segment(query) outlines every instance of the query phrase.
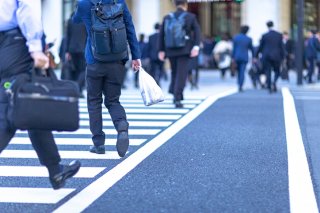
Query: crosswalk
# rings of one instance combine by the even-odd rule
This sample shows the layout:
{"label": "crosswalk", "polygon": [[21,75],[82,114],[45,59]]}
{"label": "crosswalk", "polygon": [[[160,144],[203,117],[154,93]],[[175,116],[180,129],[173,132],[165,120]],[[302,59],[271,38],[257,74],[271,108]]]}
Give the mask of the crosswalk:
{"label": "crosswalk", "polygon": [[[72,195],[79,187],[84,188],[92,180],[102,173],[108,172],[111,169],[108,163],[101,163],[101,161],[110,162],[108,161],[122,162],[115,149],[117,131],[114,128],[107,110],[103,109],[104,126],[104,130],[106,134],[106,146],[107,151],[105,155],[98,155],[88,152],[88,146],[92,145],[91,134],[89,127],[89,116],[87,110],[87,105],[85,100],[80,100],[79,106],[80,114],[80,129],[75,132],[54,132],[60,155],[63,160],[68,159],[67,162],[76,159],[80,160],[84,166],[80,170],[74,179],[85,180],[85,184],[76,185],[69,181],[66,188],[56,191],[52,190],[48,180],[47,170],[43,167],[39,165],[37,156],[30,143],[27,132],[23,131],[18,131],[8,147],[0,155],[0,204],[10,204],[14,203],[31,204],[56,204],[66,197]],[[123,94],[121,102],[125,108],[130,126],[129,130],[130,140],[130,145],[127,156],[133,153],[138,149],[192,110],[204,101],[205,97],[189,97],[185,100],[183,109],[175,109],[171,99],[167,99],[162,103],[149,107],[145,107],[139,95],[129,95]],[[47,182],[43,184],[37,184],[39,180]],[[18,177],[19,181],[15,184]],[[6,184],[10,182],[9,186]]]}

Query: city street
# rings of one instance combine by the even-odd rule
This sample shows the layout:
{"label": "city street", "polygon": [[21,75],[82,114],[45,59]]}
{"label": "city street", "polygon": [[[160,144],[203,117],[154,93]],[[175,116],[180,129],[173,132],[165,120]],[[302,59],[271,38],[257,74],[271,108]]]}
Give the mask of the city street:
{"label": "city street", "polygon": [[[132,75],[128,77],[121,101],[127,111],[129,123],[130,146],[126,156],[120,159],[116,151],[116,133],[107,110],[104,110],[107,154],[98,155],[87,152],[92,143],[85,98],[80,100],[81,128],[75,132],[56,132],[55,137],[64,164],[78,158],[83,165],[75,178],[69,180],[64,188],[56,191],[52,190],[45,167],[41,166],[25,132],[19,131],[8,147],[0,154],[0,212],[163,212],[318,212],[317,202],[320,203],[320,147],[318,143],[320,136],[319,126],[320,122],[320,85],[316,84],[297,87],[294,72],[290,77],[290,82],[280,81],[277,94],[270,94],[265,90],[252,88],[250,78],[246,79],[245,92],[237,93],[236,79],[228,76],[223,81],[217,71],[200,71],[199,90],[191,90],[188,84],[185,91],[184,109],[176,109],[172,103],[172,96],[167,93],[165,102],[149,107],[144,107],[139,90],[133,88]],[[163,92],[167,92],[168,82],[162,81]]]}

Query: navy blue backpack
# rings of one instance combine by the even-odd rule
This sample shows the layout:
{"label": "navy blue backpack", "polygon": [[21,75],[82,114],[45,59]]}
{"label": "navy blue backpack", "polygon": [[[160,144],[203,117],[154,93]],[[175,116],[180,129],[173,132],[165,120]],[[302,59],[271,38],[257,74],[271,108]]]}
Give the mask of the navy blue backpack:
{"label": "navy blue backpack", "polygon": [[184,12],[178,17],[177,17],[172,13],[170,13],[168,18],[166,18],[164,25],[164,30],[165,40],[164,38],[165,43],[165,47],[170,49],[175,48],[182,48],[186,46],[187,38],[188,38],[185,27],[185,17],[188,13]]}
{"label": "navy blue backpack", "polygon": [[104,0],[90,0],[93,5],[91,12],[91,22],[92,20],[91,37],[92,44],[91,46],[94,58],[99,61],[104,62],[111,62],[120,61],[128,58],[128,44],[127,40],[126,27],[124,22],[123,13],[123,4],[117,3],[117,0],[113,0],[113,2],[107,4],[102,1]]}

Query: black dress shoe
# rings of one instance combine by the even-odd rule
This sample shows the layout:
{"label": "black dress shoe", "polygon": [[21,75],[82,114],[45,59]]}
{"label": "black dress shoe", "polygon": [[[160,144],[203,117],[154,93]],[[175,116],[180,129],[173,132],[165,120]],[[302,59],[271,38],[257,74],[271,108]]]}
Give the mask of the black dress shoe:
{"label": "black dress shoe", "polygon": [[90,150],[88,150],[92,153],[101,154],[105,154],[105,146],[103,145],[99,145],[101,146],[90,146]]}
{"label": "black dress shoe", "polygon": [[176,101],[175,103],[175,107],[178,108],[183,108],[183,103],[182,105],[181,101]]}
{"label": "black dress shoe", "polygon": [[129,145],[129,140],[128,131],[122,131],[118,132],[118,133],[116,146],[118,154],[120,157],[124,157],[128,149]]}
{"label": "black dress shoe", "polygon": [[275,83],[274,83],[272,88],[273,92],[277,92],[277,87]]}
{"label": "black dress shoe", "polygon": [[49,178],[52,186],[55,190],[62,188],[64,186],[67,179],[72,177],[79,171],[81,164],[80,162],[76,160],[77,161],[73,161],[68,165],[63,165],[63,168],[61,172]]}

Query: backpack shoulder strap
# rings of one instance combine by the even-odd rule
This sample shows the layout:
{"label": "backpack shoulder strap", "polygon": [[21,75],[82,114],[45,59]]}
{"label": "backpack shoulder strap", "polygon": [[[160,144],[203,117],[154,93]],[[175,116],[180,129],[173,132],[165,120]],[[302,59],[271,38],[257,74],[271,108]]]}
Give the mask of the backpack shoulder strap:
{"label": "backpack shoulder strap", "polygon": [[187,17],[185,16],[189,13],[185,12],[181,12],[183,13],[177,18],[180,20],[181,20],[185,17]]}

